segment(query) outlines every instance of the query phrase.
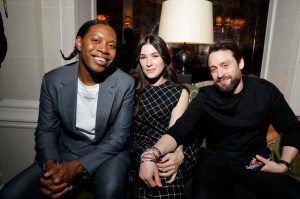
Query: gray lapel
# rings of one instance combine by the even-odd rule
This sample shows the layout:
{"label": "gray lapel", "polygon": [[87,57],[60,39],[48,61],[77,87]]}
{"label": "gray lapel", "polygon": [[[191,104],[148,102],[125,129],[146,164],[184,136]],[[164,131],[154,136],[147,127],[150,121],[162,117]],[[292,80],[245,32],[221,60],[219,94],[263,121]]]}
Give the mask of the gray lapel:
{"label": "gray lapel", "polygon": [[96,137],[95,137],[98,142],[104,134],[104,133],[107,128],[108,123],[109,121],[108,120],[111,114],[112,107],[115,95],[116,88],[117,78],[116,76],[109,76],[104,82],[100,83],[99,87],[98,102],[97,106],[96,127],[95,131],[96,133]]}
{"label": "gray lapel", "polygon": [[65,80],[60,81],[63,86],[60,90],[61,98],[62,96],[61,107],[62,109],[65,122],[65,123],[70,131],[75,132],[76,124],[76,116],[77,98],[78,70],[78,62],[74,64],[69,66],[70,68],[67,75],[66,73],[64,79]]}

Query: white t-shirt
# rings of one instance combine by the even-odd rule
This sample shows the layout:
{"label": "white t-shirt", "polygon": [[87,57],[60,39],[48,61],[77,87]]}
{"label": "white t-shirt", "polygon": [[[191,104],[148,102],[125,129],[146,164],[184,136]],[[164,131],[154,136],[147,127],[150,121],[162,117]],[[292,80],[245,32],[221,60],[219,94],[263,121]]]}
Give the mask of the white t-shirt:
{"label": "white t-shirt", "polygon": [[95,139],[95,126],[96,120],[97,104],[98,100],[99,84],[97,84],[92,86],[88,86],[84,85],[78,78],[78,84],[77,101],[76,122],[76,130],[80,132],[85,135],[91,139]]}

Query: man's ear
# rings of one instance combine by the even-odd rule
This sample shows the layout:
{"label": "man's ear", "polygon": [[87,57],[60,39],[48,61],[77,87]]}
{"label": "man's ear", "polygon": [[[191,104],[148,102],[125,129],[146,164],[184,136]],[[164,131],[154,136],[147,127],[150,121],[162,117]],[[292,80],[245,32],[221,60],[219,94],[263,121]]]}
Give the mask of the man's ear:
{"label": "man's ear", "polygon": [[242,57],[241,60],[239,62],[239,68],[241,71],[244,67],[244,59]]}
{"label": "man's ear", "polygon": [[81,51],[82,41],[81,37],[79,36],[77,37],[76,38],[76,42],[75,40],[76,48],[79,50],[77,51]]}

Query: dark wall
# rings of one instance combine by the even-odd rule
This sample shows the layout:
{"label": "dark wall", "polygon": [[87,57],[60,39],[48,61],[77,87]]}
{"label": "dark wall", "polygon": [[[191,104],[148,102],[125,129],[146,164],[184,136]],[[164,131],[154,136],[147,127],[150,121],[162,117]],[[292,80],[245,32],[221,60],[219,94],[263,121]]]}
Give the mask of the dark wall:
{"label": "dark wall", "polygon": [[122,34],[122,26],[123,18],[122,20],[123,14],[122,15],[123,9],[123,1],[121,0],[97,0],[97,14],[109,15],[108,21],[109,23],[117,32]]}
{"label": "dark wall", "polygon": [[[216,41],[227,38],[234,39],[238,42],[243,52],[245,63],[244,74],[253,74],[258,76],[260,75],[263,52],[269,3],[269,0],[210,0],[213,4],[213,11],[214,19],[218,16],[223,16],[223,23],[225,17],[230,17],[232,21],[231,26],[222,25],[222,31],[214,24],[214,40]],[[152,33],[157,34],[161,8],[163,0],[133,0],[133,6],[132,27],[137,39]],[[117,31],[121,34],[122,28],[122,11],[123,1],[119,0],[98,0],[98,13],[107,13],[110,17],[109,21]],[[207,69],[205,69],[206,65],[206,49],[207,45],[190,45],[186,47],[192,52],[193,61],[190,70],[193,73],[203,73],[194,75],[201,78],[194,81],[203,80],[209,78]],[[233,24],[234,19],[245,19],[245,23],[239,30]],[[170,45],[175,55],[181,48],[181,45]]]}
{"label": "dark wall", "polygon": [[[229,16],[233,20],[239,18],[246,19],[245,23],[240,30],[235,30],[234,27],[229,27],[228,32],[225,32],[221,38],[222,39],[228,38],[235,39],[239,44],[242,49],[245,62],[245,67],[242,71],[246,74],[253,74],[259,76],[261,68],[262,59],[266,28],[269,4],[269,0],[210,0],[213,4],[214,13],[214,17],[218,16],[222,16],[224,20],[224,18]],[[215,41],[219,40],[218,36],[216,35],[217,31],[215,29]],[[223,26],[225,29],[226,31],[226,26]]]}

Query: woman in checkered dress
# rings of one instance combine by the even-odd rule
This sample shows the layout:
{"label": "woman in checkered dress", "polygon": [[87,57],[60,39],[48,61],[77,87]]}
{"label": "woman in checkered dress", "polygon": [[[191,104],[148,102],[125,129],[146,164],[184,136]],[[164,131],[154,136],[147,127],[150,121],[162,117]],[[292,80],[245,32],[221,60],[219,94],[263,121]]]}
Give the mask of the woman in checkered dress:
{"label": "woman in checkered dress", "polygon": [[[135,65],[131,72],[136,81],[136,105],[134,114],[133,131],[133,145],[132,149],[134,156],[134,163],[137,172],[141,161],[141,156],[147,149],[151,148],[170,126],[174,124],[177,119],[181,116],[188,106],[188,101],[189,93],[185,86],[177,80],[176,72],[172,65],[170,55],[166,44],[158,35],[148,35],[139,41],[135,55]],[[196,159],[198,151],[196,143],[191,142],[184,146],[180,146],[172,153],[166,154],[157,162],[152,163],[157,164],[163,187],[150,189],[144,182],[140,181],[139,188],[139,198],[184,198],[184,185],[191,176],[193,168],[196,163]]]}

